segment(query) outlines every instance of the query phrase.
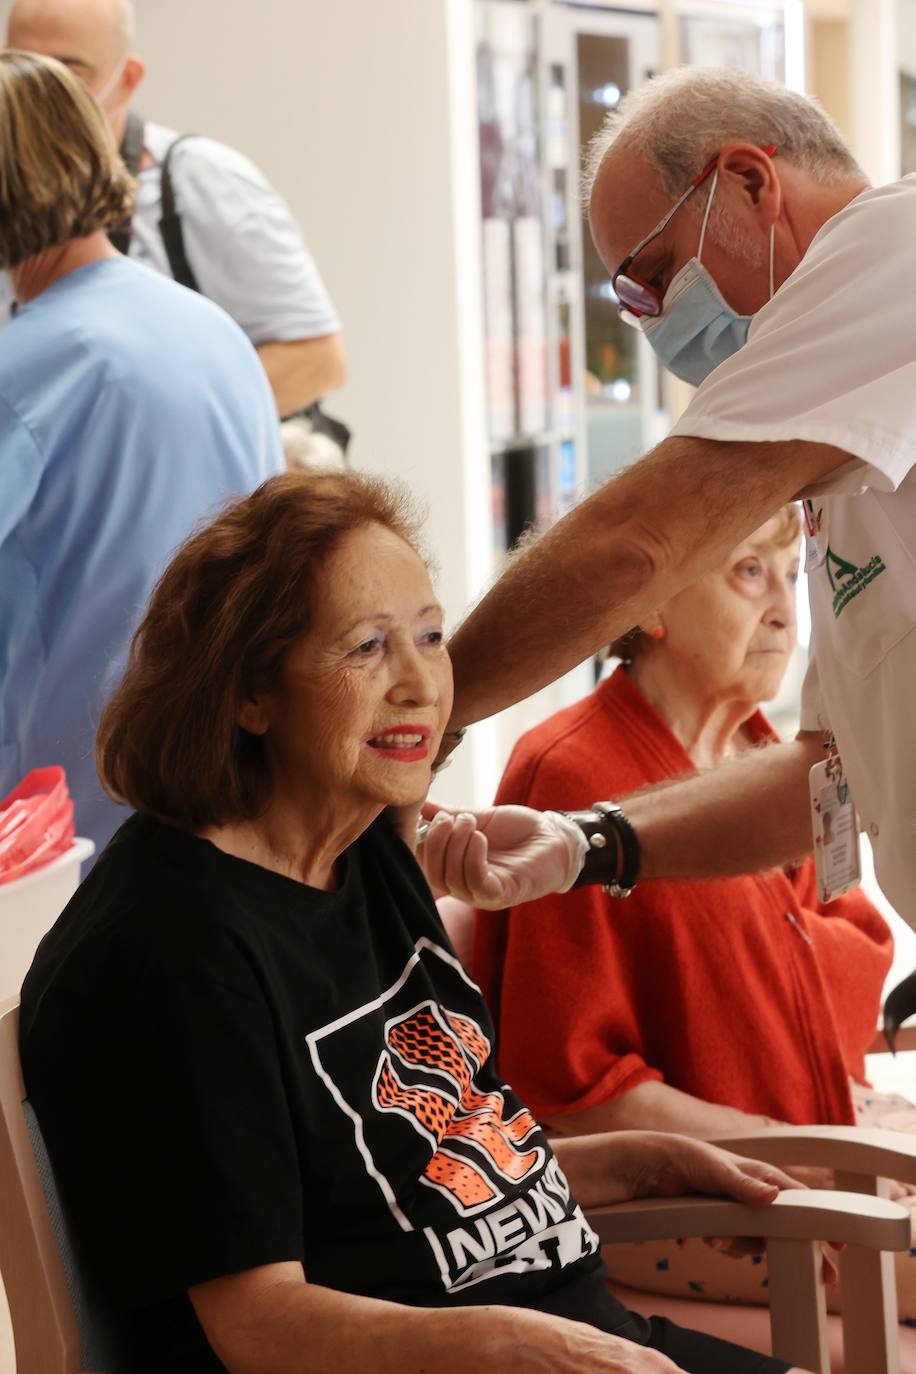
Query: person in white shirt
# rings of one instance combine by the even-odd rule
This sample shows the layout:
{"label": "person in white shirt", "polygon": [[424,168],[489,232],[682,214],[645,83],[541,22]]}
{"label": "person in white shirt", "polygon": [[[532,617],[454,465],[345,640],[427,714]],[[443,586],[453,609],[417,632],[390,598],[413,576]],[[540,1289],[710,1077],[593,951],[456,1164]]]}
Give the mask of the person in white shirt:
{"label": "person in white shirt", "polygon": [[[344,383],[346,368],[340,321],[288,207],[246,156],[212,139],[196,136],[180,142],[170,166],[187,259],[199,291],[227,311],[254,343],[267,373],[281,418],[299,412]],[[124,242],[130,257],[168,275],[174,276],[159,225],[162,212],[162,163],[179,134],[158,124],[142,121],[129,108],[146,70],[134,47],[134,16],[130,0],[15,0],[8,21],[7,46],[58,58],[79,75],[105,112],[124,156],[126,135],[135,137],[138,187],[130,230]]]}
{"label": "person in white shirt", "polygon": [[[453,748],[463,727],[537,690],[630,628],[720,559],[789,499],[806,498],[814,649],[798,739],[625,803],[641,852],[641,877],[686,877],[752,871],[787,862],[813,847],[807,776],[835,738],[851,792],[872,841],[881,888],[910,924],[916,926],[916,368],[916,176],[873,190],[828,118],[807,98],[739,71],[687,68],[656,78],[626,97],[599,136],[590,167],[591,232],[618,294],[667,365],[700,388],[672,433],[646,458],[596,491],[515,560],[450,641],[457,690],[448,741]],[[624,842],[607,848],[620,878]],[[436,854],[449,846],[443,821]]]}

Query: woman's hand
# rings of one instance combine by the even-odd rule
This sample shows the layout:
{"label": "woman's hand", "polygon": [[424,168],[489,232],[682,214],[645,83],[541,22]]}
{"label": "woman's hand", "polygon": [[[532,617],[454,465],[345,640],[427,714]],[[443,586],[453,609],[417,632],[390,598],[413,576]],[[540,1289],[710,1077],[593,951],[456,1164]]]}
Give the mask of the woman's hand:
{"label": "woman's hand", "polygon": [[578,875],[585,852],[585,840],[577,826],[555,813],[538,811],[519,806],[492,807],[472,812],[425,802],[421,814],[430,825],[416,852],[435,896],[449,894],[474,905],[494,910],[536,899],[551,892],[566,891]]}
{"label": "woman's hand", "polygon": [[730,1197],[739,1202],[754,1205],[771,1203],[781,1190],[804,1186],[776,1166],[745,1157],[703,1141],[683,1136],[638,1131],[630,1159],[621,1161],[626,1172],[631,1197],[672,1196],[694,1193]]}
{"label": "woman's hand", "polygon": [[[770,1204],[781,1190],[805,1188],[806,1184],[775,1166],[741,1156],[704,1142],[682,1137],[671,1137],[668,1158],[650,1165],[648,1175],[636,1185],[651,1189],[633,1196],[671,1196],[686,1192],[721,1194],[749,1204]],[[708,1237],[705,1243],[733,1258],[763,1253],[766,1249],[764,1240],[753,1237]],[[837,1251],[843,1247],[822,1242],[822,1271],[824,1282],[831,1286],[838,1281]]]}

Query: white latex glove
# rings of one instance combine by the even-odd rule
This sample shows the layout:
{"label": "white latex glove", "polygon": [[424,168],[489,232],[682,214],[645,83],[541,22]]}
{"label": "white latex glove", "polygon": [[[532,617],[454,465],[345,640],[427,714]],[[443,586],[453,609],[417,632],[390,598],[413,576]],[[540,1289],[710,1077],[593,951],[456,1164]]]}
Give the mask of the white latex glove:
{"label": "white latex glove", "polygon": [[567,892],[582,868],[588,845],[579,827],[559,813],[507,805],[471,811],[425,802],[421,814],[429,824],[417,848],[417,857],[436,896],[449,894],[477,906],[494,910],[530,901],[553,892]]}

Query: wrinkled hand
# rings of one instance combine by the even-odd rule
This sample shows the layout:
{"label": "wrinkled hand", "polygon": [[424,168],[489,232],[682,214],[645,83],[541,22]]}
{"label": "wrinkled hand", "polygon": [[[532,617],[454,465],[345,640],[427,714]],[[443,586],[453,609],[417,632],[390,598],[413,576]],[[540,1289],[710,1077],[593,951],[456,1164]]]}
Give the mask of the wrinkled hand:
{"label": "wrinkled hand", "polygon": [[416,852],[435,896],[450,894],[476,906],[496,910],[569,889],[580,870],[586,843],[575,825],[552,812],[542,812],[519,806],[492,807],[472,812],[425,802],[422,808],[422,816],[430,825]]}
{"label": "wrinkled hand", "polygon": [[650,1133],[631,1176],[632,1196],[675,1196],[691,1193],[730,1197],[742,1203],[755,1205],[771,1203],[782,1189],[803,1187],[779,1167],[764,1162],[744,1157],[704,1141],[685,1136]]}
{"label": "wrinkled hand", "polygon": [[[693,1192],[731,1197],[739,1202],[754,1205],[768,1205],[784,1189],[806,1188],[806,1184],[775,1166],[741,1156],[705,1142],[685,1137],[667,1136],[668,1148],[650,1152],[635,1185],[641,1190],[633,1196],[675,1196],[681,1193]],[[706,1244],[733,1258],[763,1253],[766,1247],[764,1239],[752,1237],[707,1237]],[[837,1253],[844,1247],[822,1242],[822,1270],[824,1282],[831,1286],[838,1281]]]}

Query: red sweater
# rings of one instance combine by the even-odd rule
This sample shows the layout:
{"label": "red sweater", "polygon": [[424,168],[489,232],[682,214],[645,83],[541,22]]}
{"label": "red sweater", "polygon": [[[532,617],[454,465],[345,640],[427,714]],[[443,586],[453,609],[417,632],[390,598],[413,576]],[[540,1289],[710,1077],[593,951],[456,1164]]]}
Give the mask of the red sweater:
{"label": "red sweater", "polygon": [[[797,1123],[853,1123],[847,1075],[863,1080],[865,1049],[874,1035],[883,981],[892,959],[892,936],[882,916],[858,889],[823,907],[817,900],[813,862],[809,859],[791,872],[702,881],[645,882],[626,900],[614,900],[592,886],[498,913],[476,913],[473,968],[497,1021],[500,1070],[540,1118],[593,1107],[654,1078],[703,1099]],[[623,797],[643,786],[694,771],[690,758],[667,726],[621,668],[586,698],[528,732],[514,748],[496,799],[543,808],[579,809],[600,798]],[[760,712],[747,724],[762,743],[774,735]]]}

